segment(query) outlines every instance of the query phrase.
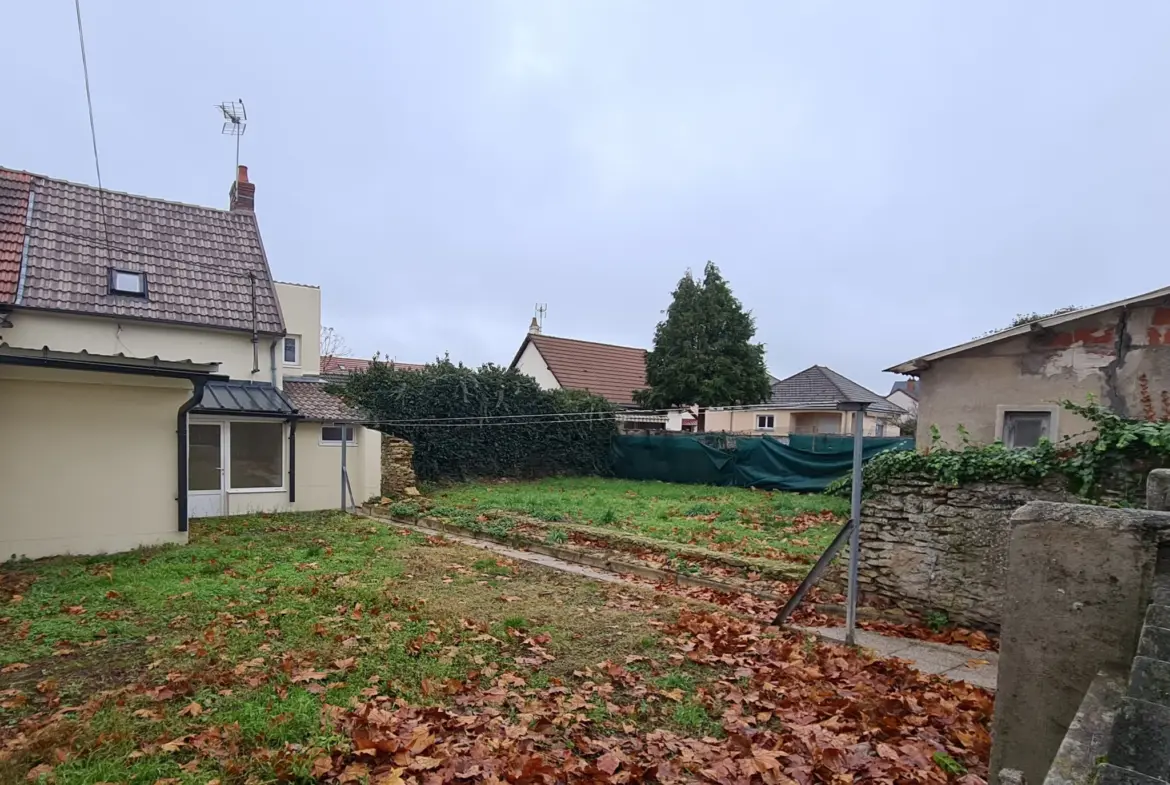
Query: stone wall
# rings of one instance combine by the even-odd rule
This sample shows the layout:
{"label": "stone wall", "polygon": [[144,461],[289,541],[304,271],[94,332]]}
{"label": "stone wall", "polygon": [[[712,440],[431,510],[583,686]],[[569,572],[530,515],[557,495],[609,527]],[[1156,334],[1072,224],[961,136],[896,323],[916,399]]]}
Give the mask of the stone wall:
{"label": "stone wall", "polygon": [[383,497],[394,498],[405,496],[408,488],[414,489],[416,485],[416,478],[413,466],[413,445],[408,441],[383,434],[382,441],[381,493]]}
{"label": "stone wall", "polygon": [[863,502],[859,582],[863,604],[896,608],[913,613],[945,612],[952,622],[998,630],[1004,601],[1011,514],[1019,507],[1033,500],[1072,501],[1076,497],[1056,484],[1038,487],[983,483],[952,487],[905,477]]}

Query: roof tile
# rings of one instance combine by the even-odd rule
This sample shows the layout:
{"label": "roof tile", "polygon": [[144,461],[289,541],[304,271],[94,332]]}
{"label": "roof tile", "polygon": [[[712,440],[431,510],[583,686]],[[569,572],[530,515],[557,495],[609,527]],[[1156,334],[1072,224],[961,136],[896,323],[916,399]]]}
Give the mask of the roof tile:
{"label": "roof tile", "polygon": [[283,385],[283,393],[296,409],[302,418],[312,420],[339,421],[354,421],[364,419],[361,411],[348,406],[338,397],[326,392],[326,382],[320,379],[285,379]]}
{"label": "roof tile", "polygon": [[645,365],[647,352],[643,349],[535,334],[530,334],[527,339],[535,344],[552,373],[563,388],[584,390],[603,397],[615,404],[625,405],[634,404],[634,391],[647,388]]}
{"label": "roof tile", "polygon": [[[320,360],[320,368],[319,372],[323,375],[328,374],[341,374],[366,370],[374,360],[342,357],[328,357],[322,356]],[[396,369],[403,370],[421,370],[424,366],[420,364],[405,363],[389,360],[381,360],[379,361],[388,364],[392,362]]]}
{"label": "roof tile", "polygon": [[0,169],[0,303],[13,303],[17,291],[24,241],[31,176],[25,173]]}
{"label": "roof tile", "polygon": [[[256,328],[263,333],[282,333],[284,328],[269,268],[253,212],[221,210],[108,191],[104,192],[105,227],[98,188],[0,168],[0,219],[10,226],[8,214],[19,210],[19,188],[14,202],[9,184],[28,178],[32,204],[24,287],[20,306],[164,321],[227,329],[252,330],[252,276],[255,281]],[[145,272],[148,296],[144,298],[114,295],[109,293],[109,267]],[[11,277],[11,237],[0,230],[0,302]]]}
{"label": "roof tile", "polygon": [[869,411],[896,414],[903,412],[901,408],[844,376],[824,366],[814,366],[773,384],[769,404],[788,409],[802,408],[811,409],[835,409],[837,403],[844,401],[862,401],[870,404]]}

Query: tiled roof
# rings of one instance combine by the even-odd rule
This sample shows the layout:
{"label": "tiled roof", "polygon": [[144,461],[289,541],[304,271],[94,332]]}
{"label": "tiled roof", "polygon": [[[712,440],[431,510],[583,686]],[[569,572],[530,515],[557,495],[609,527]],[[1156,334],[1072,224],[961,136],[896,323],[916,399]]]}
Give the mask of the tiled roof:
{"label": "tiled roof", "polygon": [[769,404],[785,409],[835,409],[837,403],[844,401],[861,401],[870,403],[869,411],[893,414],[902,413],[901,409],[878,395],[827,367],[814,366],[773,384]]}
{"label": "tiled roof", "polygon": [[[320,358],[320,371],[321,375],[330,374],[339,374],[366,370],[373,360],[365,359],[341,357],[324,357]],[[405,370],[421,370],[424,366],[420,364],[405,363],[382,359],[379,362],[388,363],[393,362],[396,369]]]}
{"label": "tiled roof", "polygon": [[[11,233],[9,215],[17,212],[24,221],[19,188],[20,179],[28,178],[32,202],[24,287],[19,305],[97,315],[154,320],[226,329],[252,330],[253,301],[250,275],[254,276],[256,321],[259,332],[280,334],[285,330],[254,213],[246,210],[227,211],[105,191],[106,226],[104,230],[97,188],[0,168],[0,218]],[[109,294],[109,267],[146,273],[147,298]],[[0,301],[12,283],[12,238],[0,232]]]}
{"label": "tiled roof", "polygon": [[236,413],[241,414],[284,415],[292,415],[295,408],[286,395],[269,383],[258,383],[242,381],[211,381],[206,384],[200,404],[194,409],[195,413],[218,414]]}
{"label": "tiled roof", "polygon": [[633,392],[647,387],[645,365],[647,352],[643,349],[535,334],[529,334],[512,363],[513,368],[529,342],[535,344],[548,367],[562,388],[586,390],[619,405],[633,404]]}
{"label": "tiled roof", "polygon": [[23,249],[31,176],[25,173],[0,169],[0,303],[12,303],[16,295]]}
{"label": "tiled roof", "polygon": [[351,421],[364,419],[360,411],[346,405],[337,397],[326,392],[326,382],[320,379],[284,379],[283,392],[295,407],[302,418],[312,420],[339,421]]}

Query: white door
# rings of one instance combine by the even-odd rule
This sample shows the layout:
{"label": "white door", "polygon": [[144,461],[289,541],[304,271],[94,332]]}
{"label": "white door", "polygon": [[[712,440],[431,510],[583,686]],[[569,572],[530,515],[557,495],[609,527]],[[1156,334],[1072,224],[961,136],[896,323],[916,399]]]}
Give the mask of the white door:
{"label": "white door", "polygon": [[224,444],[222,423],[193,423],[189,423],[189,453],[188,460],[189,482],[189,517],[194,518],[218,516],[224,514]]}

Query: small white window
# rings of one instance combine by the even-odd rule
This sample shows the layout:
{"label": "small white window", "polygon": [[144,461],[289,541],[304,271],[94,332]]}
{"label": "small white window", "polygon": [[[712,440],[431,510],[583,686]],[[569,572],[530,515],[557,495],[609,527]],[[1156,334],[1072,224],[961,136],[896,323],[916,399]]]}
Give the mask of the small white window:
{"label": "small white window", "polygon": [[[342,426],[336,425],[323,425],[321,431],[321,438],[320,443],[324,445],[340,445],[342,436]],[[356,445],[356,428],[353,426],[344,426],[346,441],[347,445]]]}
{"label": "small white window", "polygon": [[885,436],[886,424],[884,421],[880,421],[876,424],[875,433],[876,437],[881,437]]}
{"label": "small white window", "polygon": [[757,415],[757,430],[774,430],[774,415],[769,414],[767,415]]}
{"label": "small white window", "polygon": [[284,358],[284,364],[291,366],[300,366],[300,343],[299,336],[290,335],[285,337],[283,346]]}
{"label": "small white window", "polygon": [[1014,449],[1037,446],[1042,439],[1050,439],[1052,416],[1050,412],[1042,411],[1005,411],[1003,415],[1003,441],[1006,447]]}
{"label": "small white window", "polygon": [[146,286],[145,273],[113,269],[110,276],[110,287],[111,293],[136,296],[146,296]]}

